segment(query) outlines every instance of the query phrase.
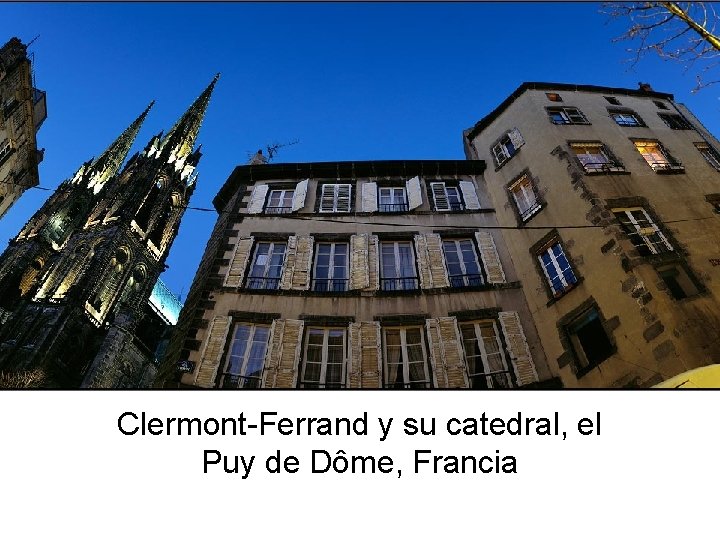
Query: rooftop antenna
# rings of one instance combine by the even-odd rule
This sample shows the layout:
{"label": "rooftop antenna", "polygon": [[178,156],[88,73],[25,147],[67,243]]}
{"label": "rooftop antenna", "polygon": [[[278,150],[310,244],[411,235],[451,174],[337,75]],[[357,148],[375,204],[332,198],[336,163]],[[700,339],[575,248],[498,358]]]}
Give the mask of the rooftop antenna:
{"label": "rooftop antenna", "polygon": [[[280,148],[294,145],[299,143],[299,140],[296,139],[289,142],[285,143],[274,142],[265,146],[265,151],[267,152],[267,156],[263,162],[268,163],[276,156]],[[248,159],[251,161],[259,155],[262,155],[262,150],[258,150],[258,152],[246,152]]]}

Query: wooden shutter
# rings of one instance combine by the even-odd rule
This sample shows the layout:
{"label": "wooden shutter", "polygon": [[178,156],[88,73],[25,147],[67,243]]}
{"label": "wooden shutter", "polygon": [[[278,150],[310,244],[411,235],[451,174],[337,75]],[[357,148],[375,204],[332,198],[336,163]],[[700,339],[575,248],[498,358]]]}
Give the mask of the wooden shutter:
{"label": "wooden shutter", "polygon": [[539,381],[536,369],[522,327],[518,313],[513,311],[499,312],[499,319],[518,384],[522,386]]}
{"label": "wooden shutter", "polygon": [[254,187],[251,196],[250,200],[247,207],[247,213],[252,214],[258,214],[263,212],[266,197],[268,190],[268,184],[262,184]]}
{"label": "wooden shutter", "polygon": [[349,212],[351,209],[352,186],[349,184],[338,184],[336,187],[336,194],[337,199],[336,206],[336,212]]}
{"label": "wooden shutter", "polygon": [[430,184],[433,195],[435,210],[440,211],[446,211],[450,209],[449,203],[445,189],[445,184],[442,182],[434,182]]}
{"label": "wooden shutter", "polygon": [[420,179],[417,175],[406,182],[406,189],[408,200],[408,207],[410,211],[421,206],[423,202],[422,196],[422,192],[420,183]]}
{"label": "wooden shutter", "polygon": [[381,338],[379,322],[359,322],[349,324],[350,354],[349,388],[382,388],[381,365]]}
{"label": "wooden shutter", "polygon": [[304,207],[305,203],[308,186],[308,181],[307,179],[300,182],[296,185],[292,203],[292,211],[294,212],[300,210]]}
{"label": "wooden shutter", "polygon": [[506,279],[494,241],[492,236],[489,232],[483,231],[479,231],[475,233],[483,266],[486,274],[488,283],[505,283]]}
{"label": "wooden shutter", "polygon": [[378,192],[377,183],[373,182],[367,182],[362,185],[361,206],[363,212],[378,212]]}
{"label": "wooden shutter", "polygon": [[380,286],[379,257],[379,239],[377,235],[368,235],[368,255],[367,259],[368,263],[368,286],[363,290],[370,291],[378,291]]}
{"label": "wooden shutter", "polygon": [[523,146],[525,142],[520,132],[517,128],[513,128],[508,132],[508,136],[512,144],[516,150]]}
{"label": "wooden shutter", "polygon": [[472,210],[476,210],[481,208],[480,204],[476,189],[475,183],[471,181],[460,181],[459,184],[460,190],[462,193],[465,205],[465,209]]}
{"label": "wooden shutter", "polygon": [[449,280],[445,264],[444,255],[442,249],[442,240],[438,234],[428,234],[426,235],[415,235],[414,240],[421,288],[426,289],[445,287],[449,287]]}
{"label": "wooden shutter", "polygon": [[320,212],[335,212],[335,184],[322,184],[320,207]]}
{"label": "wooden shutter", "polygon": [[309,290],[310,278],[314,240],[312,236],[308,235],[298,235],[289,237],[287,247],[280,283],[280,288],[286,290]]}
{"label": "wooden shutter", "polygon": [[242,282],[252,248],[254,237],[241,237],[237,240],[226,276],[225,277],[224,286],[238,288]]}
{"label": "wooden shutter", "polygon": [[456,317],[441,317],[426,320],[426,326],[430,349],[431,364],[437,387],[442,388],[469,388],[461,335],[457,323]]}
{"label": "wooden shutter", "polygon": [[298,376],[298,368],[304,324],[303,320],[283,319],[273,321],[271,327],[268,350],[266,355],[265,370],[263,381],[263,388],[296,388]]}
{"label": "wooden shutter", "polygon": [[231,320],[230,316],[215,316],[209,326],[200,362],[195,380],[195,384],[203,388],[214,388],[215,382],[218,370],[222,361],[226,338],[230,328]]}
{"label": "wooden shutter", "polygon": [[369,285],[368,264],[368,233],[352,235],[350,239],[350,256],[349,260],[350,268],[350,274],[349,287],[351,290],[358,289],[363,289]]}

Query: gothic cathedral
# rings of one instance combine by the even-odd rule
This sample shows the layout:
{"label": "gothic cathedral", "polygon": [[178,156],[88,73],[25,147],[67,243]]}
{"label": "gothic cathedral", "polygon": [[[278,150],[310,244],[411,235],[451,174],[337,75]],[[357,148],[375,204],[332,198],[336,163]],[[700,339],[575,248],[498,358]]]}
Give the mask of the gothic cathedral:
{"label": "gothic cathedral", "polygon": [[45,386],[65,388],[136,388],[149,386],[156,375],[152,347],[157,344],[159,331],[146,318],[148,299],[161,272],[197,179],[196,167],[201,155],[195,143],[210,97],[217,80],[217,76],[165,136],[161,133],[151,139],[143,151],[134,155],[121,167],[152,104],[120,135],[100,157],[83,164],[73,177],[63,182],[0,256],[0,373],[41,372]]}

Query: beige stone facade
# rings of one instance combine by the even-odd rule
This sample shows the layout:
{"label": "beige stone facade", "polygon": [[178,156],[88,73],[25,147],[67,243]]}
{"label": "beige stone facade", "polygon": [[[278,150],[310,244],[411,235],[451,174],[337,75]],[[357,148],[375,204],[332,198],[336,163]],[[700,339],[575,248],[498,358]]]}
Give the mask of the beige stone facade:
{"label": "beige stone facade", "polygon": [[236,168],[214,201],[219,217],[182,312],[168,352],[169,361],[160,377],[162,385],[206,388],[436,388],[537,387],[555,384],[541,347],[507,248],[503,242],[483,176],[484,161],[378,161],[358,162],[247,165]]}
{"label": "beige stone facade", "polygon": [[565,387],[647,387],[691,368],[720,362],[720,216],[720,144],[684,106],[675,103],[672,95],[653,91],[647,84],[638,90],[546,83],[525,83],[497,108],[465,133],[466,156],[471,160],[487,160],[486,187],[507,247],[552,371],[560,376]]}

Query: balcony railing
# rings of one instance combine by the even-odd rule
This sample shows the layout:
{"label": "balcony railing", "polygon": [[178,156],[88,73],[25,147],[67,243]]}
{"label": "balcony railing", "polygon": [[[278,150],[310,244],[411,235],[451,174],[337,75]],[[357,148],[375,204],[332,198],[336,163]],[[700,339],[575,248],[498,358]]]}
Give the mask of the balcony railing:
{"label": "balcony railing", "polygon": [[312,279],[312,290],[318,292],[346,292],[348,289],[348,279],[338,279],[335,278],[331,279]]}
{"label": "balcony railing", "polygon": [[453,211],[463,211],[464,209],[464,205],[461,203],[449,203],[450,210]]}
{"label": "balcony railing", "polygon": [[265,212],[265,214],[287,214],[292,213],[292,207],[288,206],[279,206],[275,207],[266,207]]}
{"label": "balcony railing", "polygon": [[379,206],[379,212],[406,212],[410,209],[407,203],[401,203],[385,204],[381,203]]}
{"label": "balcony railing", "polygon": [[463,275],[457,275],[449,276],[450,287],[469,287],[480,286],[484,284],[483,276],[480,274],[467,274]]}
{"label": "balcony railing", "polygon": [[655,160],[653,161],[648,161],[648,163],[654,171],[683,171],[684,167],[681,163],[677,161],[663,160]]}
{"label": "balcony railing", "polygon": [[584,162],[583,165],[585,172],[590,173],[624,172],[625,168],[621,165],[617,163],[611,162]]}
{"label": "balcony railing", "polygon": [[542,206],[540,203],[536,202],[534,205],[524,211],[520,214],[521,219],[524,221],[528,219],[542,208]]}
{"label": "balcony railing", "polygon": [[226,389],[237,389],[242,388],[246,389],[250,388],[252,389],[260,387],[261,383],[260,377],[256,377],[244,376],[226,373],[223,376],[220,387]]}
{"label": "balcony railing", "polygon": [[381,278],[380,282],[382,291],[393,291],[416,290],[419,288],[419,279],[414,277],[403,277],[401,278]]}
{"label": "balcony railing", "polygon": [[254,277],[249,277],[247,283],[247,289],[264,290],[275,290],[279,288],[280,278]]}

